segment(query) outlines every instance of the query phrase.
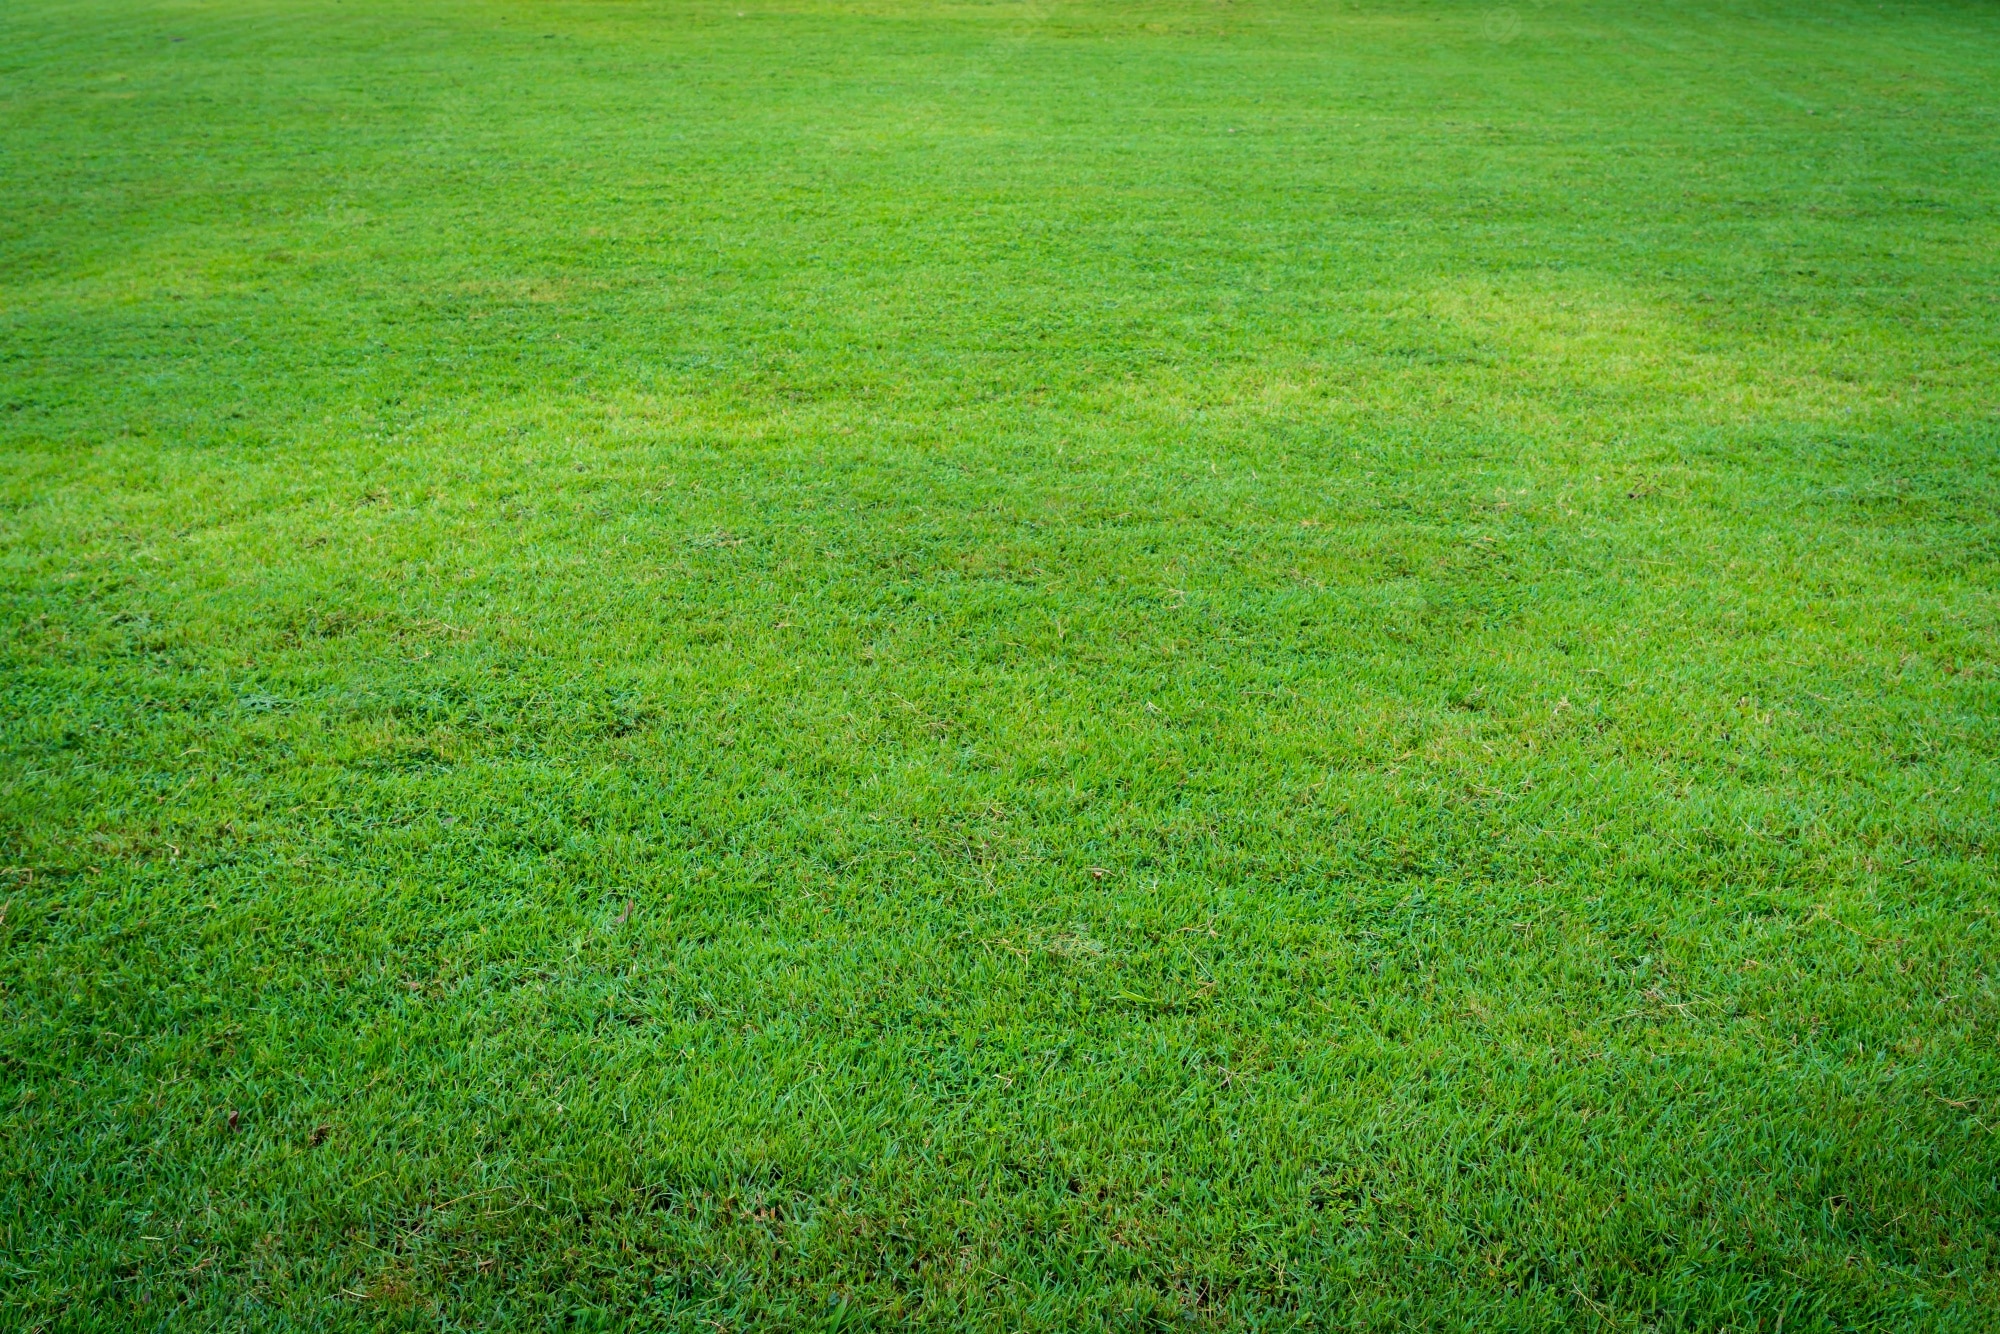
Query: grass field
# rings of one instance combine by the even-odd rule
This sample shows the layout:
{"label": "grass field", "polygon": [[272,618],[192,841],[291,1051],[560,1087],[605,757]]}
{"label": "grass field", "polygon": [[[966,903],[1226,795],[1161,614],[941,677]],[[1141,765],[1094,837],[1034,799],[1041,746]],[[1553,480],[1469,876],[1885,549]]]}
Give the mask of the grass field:
{"label": "grass field", "polygon": [[1988,3],[1582,3],[783,0],[11,0],[0,20],[0,1326],[29,1330],[1076,1328],[1806,1330],[2000,1329],[2000,9]]}

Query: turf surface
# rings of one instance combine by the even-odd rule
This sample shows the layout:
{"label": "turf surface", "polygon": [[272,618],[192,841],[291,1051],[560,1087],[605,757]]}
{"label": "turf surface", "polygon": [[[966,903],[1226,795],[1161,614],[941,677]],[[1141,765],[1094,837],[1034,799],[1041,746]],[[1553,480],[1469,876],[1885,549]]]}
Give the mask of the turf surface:
{"label": "turf surface", "polygon": [[1987,3],[789,3],[12,0],[0,18],[0,1285],[17,1329],[1244,1328],[1992,1329],[2000,1320],[2000,450],[2000,13]]}

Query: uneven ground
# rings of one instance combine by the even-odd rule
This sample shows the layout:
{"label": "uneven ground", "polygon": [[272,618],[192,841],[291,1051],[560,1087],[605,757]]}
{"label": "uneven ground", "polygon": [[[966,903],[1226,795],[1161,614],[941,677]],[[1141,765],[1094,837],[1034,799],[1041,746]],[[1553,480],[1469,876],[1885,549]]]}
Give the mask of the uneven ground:
{"label": "uneven ground", "polygon": [[0,21],[0,1282],[8,1327],[35,1329],[1586,1328],[1995,1329],[2000,1295],[2000,12],[1988,3],[994,3],[11,0]]}

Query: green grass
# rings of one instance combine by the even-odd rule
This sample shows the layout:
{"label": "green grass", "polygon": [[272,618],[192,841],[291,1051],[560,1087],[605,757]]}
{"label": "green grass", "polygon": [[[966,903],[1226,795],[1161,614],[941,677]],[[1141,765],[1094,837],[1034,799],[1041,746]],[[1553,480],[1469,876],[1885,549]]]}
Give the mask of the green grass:
{"label": "green grass", "polygon": [[1068,3],[583,0],[14,0],[0,12],[0,1324],[19,1329],[1996,1329],[2000,1314],[2000,17],[1989,3]]}

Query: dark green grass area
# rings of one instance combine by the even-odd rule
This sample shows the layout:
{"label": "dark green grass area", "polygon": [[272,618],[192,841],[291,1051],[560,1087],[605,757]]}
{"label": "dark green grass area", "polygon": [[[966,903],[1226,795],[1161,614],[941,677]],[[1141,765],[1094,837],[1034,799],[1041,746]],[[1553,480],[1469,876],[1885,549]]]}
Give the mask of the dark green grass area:
{"label": "dark green grass area", "polygon": [[0,1324],[13,1329],[1953,1329],[2000,1328],[2000,12],[1988,3],[791,3],[12,0],[0,16]]}

